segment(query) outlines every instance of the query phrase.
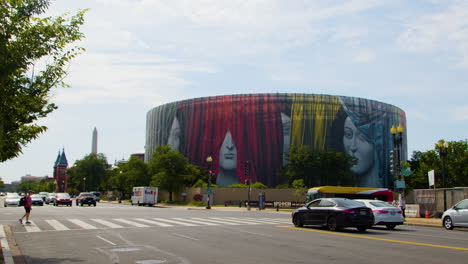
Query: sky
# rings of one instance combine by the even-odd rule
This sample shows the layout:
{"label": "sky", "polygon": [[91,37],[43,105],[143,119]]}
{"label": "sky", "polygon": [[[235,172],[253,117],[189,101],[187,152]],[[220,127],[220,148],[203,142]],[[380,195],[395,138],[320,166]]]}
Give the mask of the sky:
{"label": "sky", "polygon": [[66,81],[72,88],[53,89],[51,100],[60,107],[38,123],[48,126],[48,131],[26,146],[20,156],[0,164],[0,177],[8,183],[28,174],[35,176],[53,176],[53,166],[59,151],[64,149],[70,166],[90,153],[94,126],[98,131],[98,152],[104,153],[110,163],[127,158],[133,153],[143,153],[145,144],[146,114],[152,108],[166,103],[198,97],[250,93],[298,93],[352,96],[376,100],[394,105],[406,111],[408,152],[432,150],[438,140],[458,141],[468,139],[468,1],[434,0],[371,0],[353,1],[325,0],[321,1],[291,0],[90,0],[71,1],[57,0],[52,2],[45,15],[54,16],[89,8],[82,29],[86,37],[78,45],[87,49],[69,65]]}

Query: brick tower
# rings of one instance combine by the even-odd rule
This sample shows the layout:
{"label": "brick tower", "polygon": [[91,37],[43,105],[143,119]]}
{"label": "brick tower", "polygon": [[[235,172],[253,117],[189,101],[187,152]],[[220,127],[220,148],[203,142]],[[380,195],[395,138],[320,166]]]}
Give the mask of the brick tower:
{"label": "brick tower", "polygon": [[53,172],[55,182],[56,184],[56,192],[67,192],[67,181],[68,177],[67,173],[68,165],[67,159],[64,150],[64,148],[61,154],[59,150],[59,152],[56,160],[54,166],[54,174]]}

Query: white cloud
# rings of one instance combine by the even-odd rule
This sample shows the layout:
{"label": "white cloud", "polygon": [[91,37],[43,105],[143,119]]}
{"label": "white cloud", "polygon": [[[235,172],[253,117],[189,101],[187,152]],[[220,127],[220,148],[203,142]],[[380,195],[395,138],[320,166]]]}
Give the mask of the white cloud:
{"label": "white cloud", "polygon": [[411,52],[417,52],[456,51],[461,57],[457,63],[461,66],[468,67],[468,1],[455,1],[452,5],[448,6],[446,10],[442,12],[418,17],[412,21],[406,23],[405,29],[397,38],[397,45],[403,50]]}
{"label": "white cloud", "polygon": [[453,114],[452,119],[456,121],[468,121],[468,106],[461,106],[454,108],[452,111]]}

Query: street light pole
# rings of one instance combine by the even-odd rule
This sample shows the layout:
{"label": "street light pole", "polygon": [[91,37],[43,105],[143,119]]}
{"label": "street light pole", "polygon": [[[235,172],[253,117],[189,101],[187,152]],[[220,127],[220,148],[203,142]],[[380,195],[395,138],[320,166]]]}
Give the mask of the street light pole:
{"label": "street light pole", "polygon": [[206,209],[211,209],[211,190],[211,186],[212,168],[212,162],[213,160],[211,156],[208,156],[206,159],[206,161],[209,165],[208,185],[207,188],[207,204]]}
{"label": "street light pole", "polygon": [[84,184],[84,188],[83,189],[85,193],[86,191],[86,177],[84,177],[83,180]]}
{"label": "street light pole", "polygon": [[[396,155],[396,162],[394,171],[396,180],[404,183],[404,179],[402,174],[401,173],[401,159],[402,155],[401,154],[403,137],[404,127],[400,124],[398,127],[392,126],[390,130],[393,139],[394,149],[393,154]],[[404,189],[398,188],[395,186],[396,190],[399,191],[399,202],[402,203],[403,199],[403,197],[402,199]]]}
{"label": "street light pole", "polygon": [[443,189],[444,209],[444,213],[447,209],[447,205],[446,200],[447,200],[446,195],[446,179],[445,181],[446,175],[446,159],[449,145],[448,142],[443,142],[445,141],[441,140],[439,141],[438,141],[437,145],[440,157],[441,157],[442,165],[442,185]]}

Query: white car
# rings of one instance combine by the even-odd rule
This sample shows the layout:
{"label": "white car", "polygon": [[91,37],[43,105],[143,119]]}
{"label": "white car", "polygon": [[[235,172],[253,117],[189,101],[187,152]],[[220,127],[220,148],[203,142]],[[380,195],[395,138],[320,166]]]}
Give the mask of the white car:
{"label": "white car", "polygon": [[355,200],[363,203],[367,207],[372,209],[374,216],[374,225],[385,225],[389,230],[393,230],[396,226],[404,223],[404,218],[402,214],[403,213],[401,209],[393,206],[386,202],[378,200]]}
{"label": "white car", "polygon": [[10,206],[19,206],[19,202],[21,197],[16,193],[7,193],[7,195],[5,197],[5,207]]}
{"label": "white car", "polygon": [[464,199],[456,204],[451,208],[444,212],[442,216],[442,224],[446,229],[450,230],[454,228],[455,227],[468,227],[468,199]]}

